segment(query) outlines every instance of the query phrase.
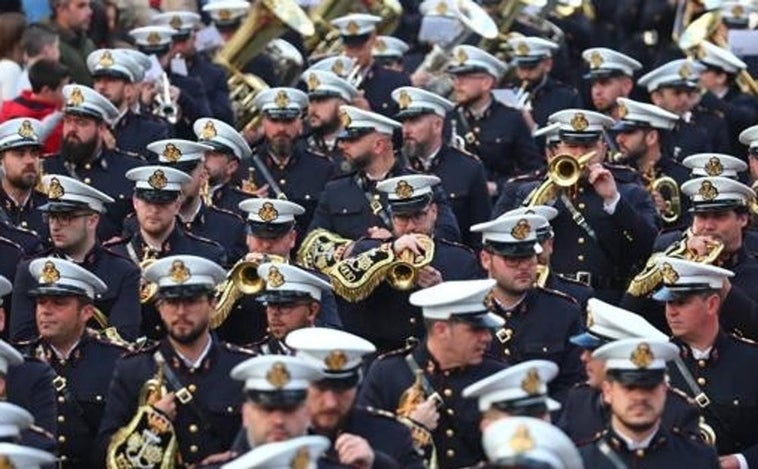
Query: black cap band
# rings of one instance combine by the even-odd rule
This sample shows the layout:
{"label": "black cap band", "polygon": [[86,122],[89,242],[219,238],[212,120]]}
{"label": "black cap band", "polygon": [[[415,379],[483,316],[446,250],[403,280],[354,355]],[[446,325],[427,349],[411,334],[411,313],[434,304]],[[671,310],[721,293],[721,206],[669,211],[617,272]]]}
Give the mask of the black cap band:
{"label": "black cap band", "polygon": [[303,404],[307,395],[307,389],[297,390],[288,390],[266,391],[252,390],[248,389],[245,394],[251,401],[265,408],[272,409],[293,409]]}

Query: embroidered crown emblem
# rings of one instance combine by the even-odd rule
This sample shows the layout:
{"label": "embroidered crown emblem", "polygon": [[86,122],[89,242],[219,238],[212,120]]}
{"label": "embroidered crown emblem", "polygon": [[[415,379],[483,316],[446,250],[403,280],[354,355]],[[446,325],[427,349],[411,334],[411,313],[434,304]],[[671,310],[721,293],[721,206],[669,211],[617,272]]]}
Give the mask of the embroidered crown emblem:
{"label": "embroidered crown emblem", "polygon": [[39,279],[41,283],[52,284],[60,280],[61,276],[59,271],[55,265],[52,261],[46,261],[44,265]]}
{"label": "embroidered crown emblem", "polygon": [[630,361],[638,368],[646,368],[650,366],[655,358],[653,353],[648,343],[642,341],[632,352],[630,356]]}
{"label": "embroidered crown emblem", "polygon": [[279,215],[278,211],[271,202],[265,202],[258,211],[258,216],[263,222],[268,223],[272,221],[277,219]]}
{"label": "embroidered crown emblem", "polygon": [[329,371],[337,371],[342,370],[347,363],[348,359],[346,354],[340,350],[332,350],[327,356],[324,360],[325,365]]}
{"label": "embroidered crown emblem", "polygon": [[281,287],[285,283],[285,279],[283,275],[276,266],[272,266],[269,270],[267,277],[267,282],[268,286],[275,288]]}
{"label": "embroidered crown emblem", "polygon": [[287,369],[285,364],[281,362],[275,362],[267,373],[266,375],[266,379],[274,388],[278,389],[282,389],[286,384],[290,382],[291,378],[289,371]]}
{"label": "embroidered crown emblem", "polygon": [[165,173],[161,170],[155,170],[155,172],[149,177],[147,182],[153,189],[157,190],[161,190],[165,188],[168,184],[168,180],[165,175]]}

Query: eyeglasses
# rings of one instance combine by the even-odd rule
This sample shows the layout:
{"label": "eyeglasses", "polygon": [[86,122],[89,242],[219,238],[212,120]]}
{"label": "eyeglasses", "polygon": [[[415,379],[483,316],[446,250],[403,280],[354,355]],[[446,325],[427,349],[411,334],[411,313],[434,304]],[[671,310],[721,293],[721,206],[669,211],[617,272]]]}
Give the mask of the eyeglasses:
{"label": "eyeglasses", "polygon": [[537,256],[518,257],[514,257],[500,256],[507,267],[514,268],[518,267],[522,265],[529,265],[537,263]]}
{"label": "eyeglasses", "polygon": [[302,306],[307,306],[310,302],[296,302],[294,303],[286,303],[280,304],[276,303],[272,304],[270,302],[267,306],[267,310],[273,314],[286,315],[290,314],[298,308]]}
{"label": "eyeglasses", "polygon": [[53,222],[57,222],[61,226],[66,226],[70,225],[73,220],[79,218],[85,217],[91,215],[91,213],[86,213],[78,212],[80,213],[68,212],[44,212],[42,218],[44,223],[49,224]]}

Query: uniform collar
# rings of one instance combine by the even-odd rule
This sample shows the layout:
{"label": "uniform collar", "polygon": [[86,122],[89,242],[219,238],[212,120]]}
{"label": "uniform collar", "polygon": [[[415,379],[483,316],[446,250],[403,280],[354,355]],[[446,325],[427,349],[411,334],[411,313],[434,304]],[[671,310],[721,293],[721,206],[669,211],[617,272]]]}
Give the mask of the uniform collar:
{"label": "uniform collar", "polygon": [[496,104],[496,101],[490,93],[489,99],[489,103],[479,112],[474,111],[467,105],[465,109],[465,114],[468,119],[472,119],[475,121],[485,119],[490,116]]}
{"label": "uniform collar", "polygon": [[442,374],[447,377],[451,374],[461,373],[469,369],[467,365],[444,369],[428,349],[426,341],[423,341],[417,345],[412,352],[413,357],[420,368],[422,370],[428,375],[433,376],[436,374]]}
{"label": "uniform collar", "polygon": [[[158,258],[171,252],[173,246],[177,245],[184,236],[185,236],[178,222],[177,222],[169,235],[163,242],[160,248],[160,252],[157,253]],[[139,228],[133,236],[138,243],[136,247],[137,253],[141,257],[143,254],[143,248],[150,248],[148,246],[142,237]]]}
{"label": "uniform collar", "polygon": [[738,250],[726,256],[720,258],[713,264],[726,269],[733,270],[751,257],[750,253],[747,250],[744,243],[744,238],[743,243]]}
{"label": "uniform collar", "polygon": [[37,339],[33,348],[33,355],[37,358],[49,364],[56,369],[70,363],[74,363],[82,358],[83,350],[89,342],[93,340],[89,333],[86,329],[81,337],[71,349],[67,351],[62,351],[57,349],[48,342],[41,338]]}
{"label": "uniform collar", "polygon": [[611,444],[615,450],[625,450],[629,452],[642,451],[650,449],[654,449],[664,443],[666,438],[662,433],[661,427],[659,421],[658,428],[642,441],[636,442],[614,430],[611,424],[608,431],[608,437]]}
{"label": "uniform collar", "polygon": [[[708,357],[702,360],[707,362],[716,361],[719,359],[721,353],[726,346],[728,346],[729,340],[729,336],[722,330],[719,331],[708,353]],[[694,355],[691,348],[688,344],[677,338],[671,340],[680,347],[680,355],[685,359],[691,358],[694,360],[698,360]]]}
{"label": "uniform collar", "polygon": [[161,340],[159,348],[166,359],[166,363],[175,370],[192,373],[199,372],[208,372],[215,361],[218,351],[218,345],[211,335],[208,344],[195,363],[187,363],[187,360],[172,347],[168,339]]}

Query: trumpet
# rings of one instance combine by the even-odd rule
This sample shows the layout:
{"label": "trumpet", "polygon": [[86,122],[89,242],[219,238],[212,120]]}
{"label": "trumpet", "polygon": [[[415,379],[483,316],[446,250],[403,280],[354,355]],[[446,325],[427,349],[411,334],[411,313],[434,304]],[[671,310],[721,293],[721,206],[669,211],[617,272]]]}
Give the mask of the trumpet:
{"label": "trumpet", "polygon": [[675,222],[680,218],[682,208],[680,190],[678,185],[673,178],[666,176],[662,176],[653,180],[648,187],[649,191],[653,191],[658,192],[665,201],[665,208],[660,211],[659,215],[664,222],[669,224]]}
{"label": "trumpet", "polygon": [[[418,406],[424,402],[427,398],[425,392],[423,382],[423,371],[419,369],[415,371],[415,376],[412,385],[401,394],[395,414],[397,415],[399,421],[409,427],[414,444],[418,450],[424,452],[425,458],[428,462],[428,467],[436,467],[436,453],[432,436],[428,429],[412,420],[410,416]],[[442,402],[436,393],[429,397],[439,404]]]}
{"label": "trumpet", "polygon": [[397,255],[395,260],[390,266],[387,273],[387,281],[392,288],[402,291],[406,291],[413,288],[418,278],[418,271],[431,263],[434,254],[435,246],[433,240],[429,237],[419,237],[419,243],[423,245],[424,255],[417,259],[413,252],[409,250],[404,250]]}
{"label": "trumpet", "polygon": [[266,262],[281,263],[286,263],[287,261],[284,257],[271,254],[265,254],[260,261],[252,261],[243,259],[237,262],[228,273],[226,280],[218,287],[217,304],[211,316],[211,328],[217,328],[227,319],[235,303],[242,297],[246,295],[256,295],[265,289],[265,280],[259,277],[257,272],[258,266]]}
{"label": "trumpet", "polygon": [[165,119],[172,125],[178,123],[178,115],[179,113],[178,106],[172,99],[170,91],[170,84],[167,73],[163,72],[160,78],[160,87],[161,91],[155,96],[156,106],[153,111],[155,115]]}
{"label": "trumpet", "polygon": [[585,168],[597,153],[595,151],[591,151],[576,158],[569,154],[561,154],[557,155],[549,162],[547,170],[547,176],[543,182],[528,195],[523,204],[525,206],[546,205],[553,201],[557,196],[560,189],[572,186],[578,182]]}

